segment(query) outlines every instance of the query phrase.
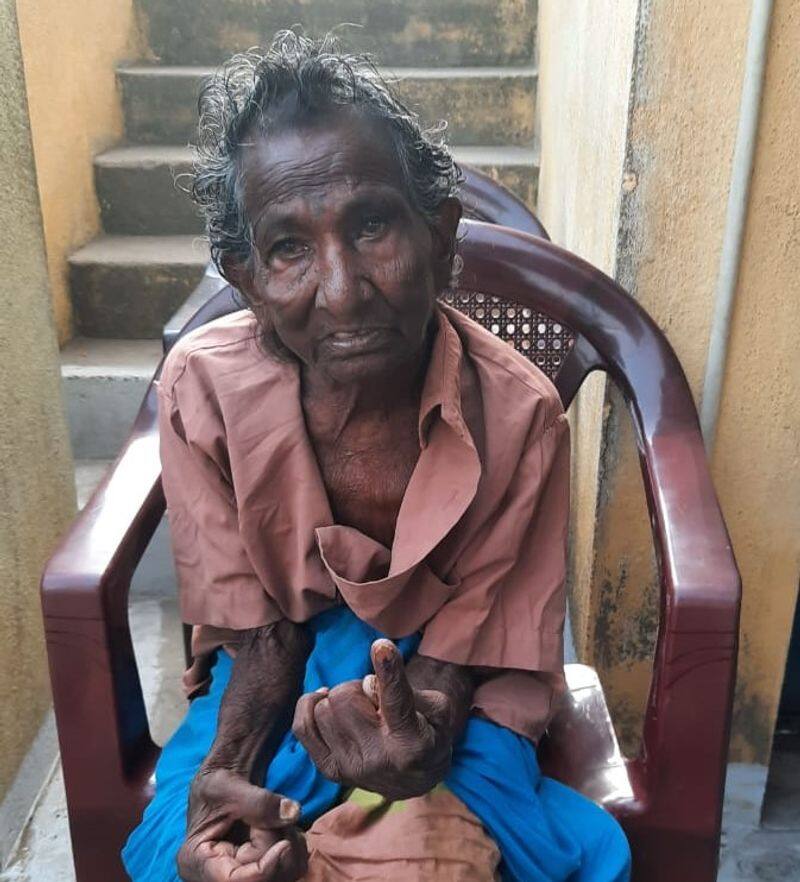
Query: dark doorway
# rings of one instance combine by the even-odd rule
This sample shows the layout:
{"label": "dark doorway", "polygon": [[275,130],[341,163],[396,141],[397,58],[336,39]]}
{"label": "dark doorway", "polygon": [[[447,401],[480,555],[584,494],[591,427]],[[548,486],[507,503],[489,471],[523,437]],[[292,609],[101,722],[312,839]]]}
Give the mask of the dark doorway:
{"label": "dark doorway", "polygon": [[781,696],[762,816],[763,824],[769,828],[787,830],[800,830],[800,596],[796,604]]}

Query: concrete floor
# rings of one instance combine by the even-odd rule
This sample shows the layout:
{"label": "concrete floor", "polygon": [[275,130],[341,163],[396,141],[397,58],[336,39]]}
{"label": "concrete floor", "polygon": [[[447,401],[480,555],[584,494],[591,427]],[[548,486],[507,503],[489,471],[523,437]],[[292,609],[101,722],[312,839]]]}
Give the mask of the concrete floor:
{"label": "concrete floor", "polygon": [[763,806],[763,814],[758,824],[762,800],[763,779],[758,774],[754,787],[747,775],[735,774],[748,768],[733,769],[729,772],[724,817],[719,882],[795,882],[800,879],[800,744],[796,738],[776,738]]}
{"label": "concrete floor", "polygon": [[[154,739],[161,745],[168,738],[183,715],[185,703],[180,686],[180,674],[182,670],[182,650],[180,624],[175,600],[145,596],[136,597],[131,604],[131,623],[138,664]],[[3,882],[74,882],[63,782],[60,765],[56,762],[7,867],[0,875]]]}
{"label": "concrete floor", "polygon": [[[176,599],[175,584],[166,523],[162,523],[147,550],[132,582],[130,600],[130,621],[135,651],[153,737],[160,745],[166,741],[182,717],[186,706],[180,683],[183,666],[182,634]],[[1,882],[74,882],[63,782],[60,765],[56,757],[52,761],[52,768],[13,852],[0,875]],[[75,468],[79,507],[84,504],[108,467],[108,461],[83,461]]]}
{"label": "concrete floor", "polygon": [[[730,767],[726,797],[722,849],[718,882],[793,882],[800,879],[800,739],[778,738],[768,785],[763,824],[758,824],[764,772],[754,767]],[[186,709],[180,686],[180,676],[183,666],[181,632],[166,531],[163,523],[142,563],[131,591],[131,628],[151,726],[156,742],[164,744]],[[61,768],[56,760],[7,865],[0,874],[0,882],[74,882]],[[104,463],[85,463],[80,470],[79,496],[84,500],[106,467]]]}

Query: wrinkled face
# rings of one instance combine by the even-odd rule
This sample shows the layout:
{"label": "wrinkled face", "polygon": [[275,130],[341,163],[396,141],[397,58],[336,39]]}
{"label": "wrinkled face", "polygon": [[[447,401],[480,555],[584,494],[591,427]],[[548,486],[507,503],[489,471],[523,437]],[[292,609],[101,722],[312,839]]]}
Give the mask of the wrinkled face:
{"label": "wrinkled face", "polygon": [[243,157],[244,205],[253,230],[254,250],[248,269],[236,279],[253,301],[259,302],[283,345],[311,370],[324,374],[330,381],[343,383],[381,376],[420,358],[436,297],[448,283],[460,207],[456,199],[445,200],[436,223],[430,225],[411,205],[403,187],[400,171],[388,139],[376,124],[344,111],[318,126],[290,129],[256,140]]}

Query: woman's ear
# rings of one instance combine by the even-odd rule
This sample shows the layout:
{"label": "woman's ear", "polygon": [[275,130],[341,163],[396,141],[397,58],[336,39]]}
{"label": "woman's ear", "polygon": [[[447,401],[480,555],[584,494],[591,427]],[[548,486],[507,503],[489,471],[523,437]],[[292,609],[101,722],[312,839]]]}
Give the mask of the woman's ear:
{"label": "woman's ear", "polygon": [[247,301],[251,303],[256,299],[255,280],[251,259],[242,259],[233,255],[225,255],[221,260],[220,270],[224,279],[241,293]]}
{"label": "woman's ear", "polygon": [[455,255],[458,225],[462,215],[462,205],[459,199],[455,197],[448,197],[438,207],[436,216],[432,225],[433,239],[433,256],[436,268],[436,279],[438,287],[445,288],[450,284],[453,260]]}

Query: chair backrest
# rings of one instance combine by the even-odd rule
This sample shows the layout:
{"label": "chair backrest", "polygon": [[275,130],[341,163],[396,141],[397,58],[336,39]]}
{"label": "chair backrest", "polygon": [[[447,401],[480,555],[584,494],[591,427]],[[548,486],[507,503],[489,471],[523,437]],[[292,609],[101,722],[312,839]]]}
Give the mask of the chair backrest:
{"label": "chair backrest", "polygon": [[464,176],[464,180],[460,193],[465,217],[498,225],[507,226],[549,241],[550,237],[540,220],[534,215],[525,203],[487,174],[473,167],[464,165],[462,169]]}

